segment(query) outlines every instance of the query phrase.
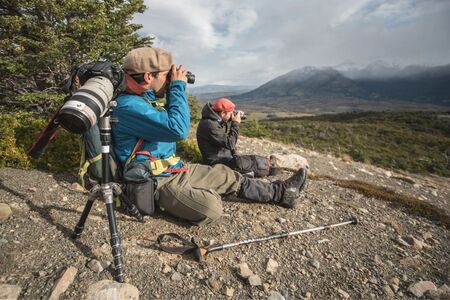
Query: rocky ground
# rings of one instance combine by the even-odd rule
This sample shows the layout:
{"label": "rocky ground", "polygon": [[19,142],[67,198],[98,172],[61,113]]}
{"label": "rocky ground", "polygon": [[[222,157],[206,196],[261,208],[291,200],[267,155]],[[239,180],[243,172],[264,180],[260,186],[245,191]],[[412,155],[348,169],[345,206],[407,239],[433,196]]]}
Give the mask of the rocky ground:
{"label": "rocky ground", "polygon": [[[450,233],[443,225],[450,217],[450,182],[449,178],[429,177],[384,170],[376,167],[320,154],[299,148],[251,138],[241,138],[238,146],[241,153],[255,153],[265,155],[276,153],[297,153],[308,159],[315,179],[310,181],[299,207],[290,210],[274,205],[253,204],[231,199],[224,202],[224,215],[218,222],[201,227],[191,226],[163,214],[147,218],[143,224],[124,214],[117,213],[118,225],[121,236],[126,278],[129,285],[120,285],[120,293],[133,297],[139,291],[140,299],[385,299],[412,299],[417,298],[450,299]],[[86,201],[86,195],[76,190],[76,176],[5,168],[0,170],[0,284],[0,299],[7,297],[23,299],[78,299],[89,297],[96,298],[103,291],[113,300],[111,284],[112,273],[108,226],[103,203],[97,201],[87,222],[87,226],[81,238],[75,241],[69,238]],[[176,232],[183,236],[193,236],[203,245],[234,241],[286,230],[296,230],[349,220],[355,216],[360,223],[330,230],[210,253],[202,264],[190,257],[170,254],[158,250],[153,243],[156,235],[167,232]],[[381,198],[366,196],[355,190],[337,185],[334,179],[363,181],[373,186],[386,187],[395,192],[428,204],[427,208],[438,210],[443,218],[438,222],[421,210],[413,211],[400,204],[396,205]],[[286,171],[268,180],[285,179],[292,174]]]}

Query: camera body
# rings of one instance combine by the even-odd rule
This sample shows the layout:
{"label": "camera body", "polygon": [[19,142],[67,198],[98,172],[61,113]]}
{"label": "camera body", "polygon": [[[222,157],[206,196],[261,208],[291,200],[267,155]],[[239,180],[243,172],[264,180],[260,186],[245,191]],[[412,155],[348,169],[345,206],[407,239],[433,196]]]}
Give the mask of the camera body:
{"label": "camera body", "polygon": [[247,117],[245,114],[245,112],[240,110],[235,110],[233,113],[235,116],[239,114],[241,118],[241,120],[245,120]]}

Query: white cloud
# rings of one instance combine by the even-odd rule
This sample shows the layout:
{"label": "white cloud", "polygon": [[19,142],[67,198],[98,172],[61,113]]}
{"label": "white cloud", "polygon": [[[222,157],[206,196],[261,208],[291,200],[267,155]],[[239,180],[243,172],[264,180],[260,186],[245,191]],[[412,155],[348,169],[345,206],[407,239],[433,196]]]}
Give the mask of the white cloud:
{"label": "white cloud", "polygon": [[176,61],[186,66],[196,74],[198,84],[260,84],[290,70],[307,65],[320,66],[335,65],[345,61],[353,61],[357,63],[367,63],[380,59],[401,64],[439,64],[450,63],[450,0],[319,0],[313,1],[299,0],[262,1],[258,0],[236,1],[200,0],[180,1],[146,0],[148,10],[142,15],[137,15],[134,21],[144,25],[143,33],[156,35],[155,46],[165,48],[172,52]]}

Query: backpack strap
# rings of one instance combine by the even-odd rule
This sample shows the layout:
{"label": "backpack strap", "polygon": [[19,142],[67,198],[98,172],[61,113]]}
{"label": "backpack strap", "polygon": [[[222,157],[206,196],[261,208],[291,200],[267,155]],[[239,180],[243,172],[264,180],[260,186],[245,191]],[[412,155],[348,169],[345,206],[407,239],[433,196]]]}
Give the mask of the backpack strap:
{"label": "backpack strap", "polygon": [[188,168],[186,167],[179,168],[169,169],[169,167],[175,165],[180,161],[180,157],[173,155],[168,158],[164,159],[160,159],[155,157],[149,152],[144,150],[140,151],[136,151],[142,146],[144,140],[141,137],[136,144],[131,154],[125,163],[124,167],[126,170],[126,166],[131,163],[132,159],[134,159],[136,155],[143,155],[149,157],[149,165],[153,175],[157,176],[165,172],[172,173],[188,172]]}

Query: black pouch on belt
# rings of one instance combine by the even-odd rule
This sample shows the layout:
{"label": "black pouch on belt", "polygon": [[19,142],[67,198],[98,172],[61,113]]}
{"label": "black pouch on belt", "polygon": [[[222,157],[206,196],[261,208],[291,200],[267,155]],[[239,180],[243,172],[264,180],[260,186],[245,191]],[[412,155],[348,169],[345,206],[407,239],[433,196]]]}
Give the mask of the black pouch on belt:
{"label": "black pouch on belt", "polygon": [[126,193],[130,200],[137,208],[142,214],[149,215],[153,215],[155,211],[155,196],[156,184],[154,180],[151,176],[151,172],[146,162],[133,162],[127,166],[123,176],[126,181]]}

